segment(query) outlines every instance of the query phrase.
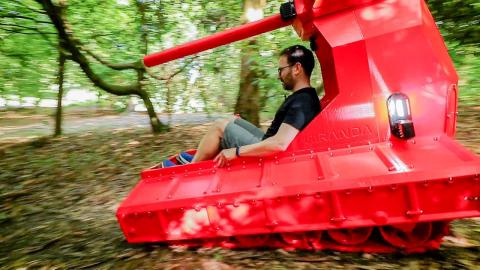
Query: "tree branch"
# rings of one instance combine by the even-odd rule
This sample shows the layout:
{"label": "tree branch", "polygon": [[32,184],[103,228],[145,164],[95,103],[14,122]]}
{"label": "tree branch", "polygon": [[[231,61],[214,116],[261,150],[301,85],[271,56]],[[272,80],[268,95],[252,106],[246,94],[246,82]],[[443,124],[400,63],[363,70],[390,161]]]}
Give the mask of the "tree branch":
{"label": "tree branch", "polygon": [[57,33],[39,32],[38,31],[32,32],[22,32],[24,31],[17,29],[19,30],[9,29],[2,29],[0,30],[15,34],[20,34],[37,35],[37,34],[44,35],[57,35]]}
{"label": "tree branch", "polygon": [[180,73],[184,71],[198,56],[198,55],[193,56],[192,58],[179,69],[170,75],[164,77],[156,75],[149,69],[144,66],[141,60],[133,62],[128,63],[124,63],[118,64],[112,63],[103,59],[84,46],[82,46],[81,49],[100,63],[112,69],[117,70],[124,70],[129,69],[142,70],[146,71],[149,76],[155,79],[163,81],[166,80],[170,80]]}
{"label": "tree branch", "polygon": [[37,9],[32,8],[26,4],[21,2],[16,2],[16,3],[21,5],[21,7],[33,12],[46,15],[47,13],[45,11]]}
{"label": "tree branch", "polygon": [[64,41],[64,48],[70,52],[72,60],[79,64],[80,67],[91,81],[98,87],[109,93],[120,96],[135,94],[141,96],[141,91],[140,86],[137,82],[129,85],[118,85],[109,83],[100,77],[92,68],[89,61],[80,49],[81,45],[80,41],[74,39],[72,30],[68,28],[63,12],[64,7],[54,5],[51,0],[34,0],[43,7],[43,9],[47,14],[58,32],[59,38]]}
{"label": "tree branch", "polygon": [[36,27],[32,27],[20,25],[5,23],[0,23],[1,26],[6,26],[20,28],[29,30],[33,30],[36,31],[37,29]]}
{"label": "tree branch", "polygon": [[183,71],[199,56],[195,56],[178,70],[168,76],[162,77],[156,75],[145,68],[141,60],[133,62],[118,64],[112,63],[103,59],[81,44],[81,42],[73,37],[73,31],[70,29],[66,20],[63,16],[63,11],[64,7],[60,6],[54,5],[51,0],[34,0],[41,5],[42,5],[43,9],[49,17],[58,32],[59,38],[64,40],[64,48],[71,53],[69,58],[78,63],[89,79],[98,87],[110,93],[117,95],[129,95],[131,94],[140,95],[141,90],[140,85],[136,83],[129,85],[119,85],[111,84],[102,79],[92,68],[90,63],[84,53],[95,59],[102,64],[115,70],[124,70],[131,69],[139,71],[146,71],[150,77],[160,80],[170,80]]}
{"label": "tree branch", "polygon": [[101,58],[90,50],[84,46],[83,47],[82,45],[81,50],[85,52],[92,57],[97,61],[102,64],[112,69],[117,70],[124,70],[129,69],[140,70],[144,70],[144,68],[143,63],[139,60],[133,62],[116,64],[117,63],[112,63]]}
{"label": "tree branch", "polygon": [[153,73],[151,69],[146,68],[146,71],[149,76],[157,80],[163,81],[167,80],[167,81],[172,79],[177,75],[185,70],[195,59],[199,57],[198,55],[195,55],[186,63],[179,69],[173,73],[168,76],[162,77],[163,76],[159,76]]}
{"label": "tree branch", "polygon": [[[48,35],[57,35],[57,33],[49,33],[43,32],[38,29],[38,27],[33,27],[4,23],[0,23],[0,25],[6,26],[9,27],[14,27],[9,29],[7,28],[0,28],[1,29],[8,32],[12,33],[23,34],[40,34],[50,45],[54,46],[53,42],[48,38]],[[27,32],[19,31],[19,28],[33,31],[35,32]]]}
{"label": "tree branch", "polygon": [[25,16],[21,15],[11,14],[2,14],[1,13],[0,18],[7,18],[20,19],[33,21],[37,23],[53,24],[51,22],[47,21],[39,20],[35,18]]}

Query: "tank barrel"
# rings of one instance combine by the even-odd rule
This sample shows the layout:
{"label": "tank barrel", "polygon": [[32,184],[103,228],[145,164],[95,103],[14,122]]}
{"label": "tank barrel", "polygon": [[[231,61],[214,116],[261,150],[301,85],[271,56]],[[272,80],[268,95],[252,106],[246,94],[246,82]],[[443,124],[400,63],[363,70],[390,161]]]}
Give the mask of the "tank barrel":
{"label": "tank barrel", "polygon": [[150,67],[158,65],[180,58],[231,43],[281,28],[292,24],[293,20],[284,21],[279,14],[270,17],[226,30],[206,37],[171,48],[161,52],[148,55],[144,57],[144,65]]}

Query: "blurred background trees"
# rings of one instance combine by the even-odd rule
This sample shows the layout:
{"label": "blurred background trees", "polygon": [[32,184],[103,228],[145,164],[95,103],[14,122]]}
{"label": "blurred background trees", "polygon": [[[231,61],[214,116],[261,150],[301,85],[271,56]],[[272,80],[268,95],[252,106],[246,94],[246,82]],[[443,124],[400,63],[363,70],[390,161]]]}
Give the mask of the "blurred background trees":
{"label": "blurred background trees", "polygon": [[[263,0],[224,1],[192,0],[68,0],[13,0],[0,3],[0,109],[27,106],[58,107],[56,116],[57,122],[56,135],[61,133],[61,106],[80,106],[111,109],[119,111],[139,110],[147,111],[153,131],[160,132],[167,129],[167,123],[160,123],[157,113],[189,112],[236,112],[255,123],[271,116],[283,99],[284,93],[276,77],[277,54],[281,48],[301,42],[291,28],[284,28],[244,41],[229,45],[150,69],[143,67],[141,60],[143,55],[155,52],[256,19],[278,13],[279,6],[284,0],[267,1]],[[432,0],[428,3],[446,42],[461,78],[461,99],[465,102],[476,102],[474,98],[480,89],[480,56],[480,2],[473,0]],[[314,85],[321,87],[321,78],[317,67],[313,80]]]}

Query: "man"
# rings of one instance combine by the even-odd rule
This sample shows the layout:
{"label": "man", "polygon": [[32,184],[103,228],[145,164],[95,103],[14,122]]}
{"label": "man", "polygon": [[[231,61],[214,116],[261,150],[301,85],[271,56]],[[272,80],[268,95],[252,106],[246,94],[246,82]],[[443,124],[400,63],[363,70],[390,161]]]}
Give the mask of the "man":
{"label": "man", "polygon": [[284,89],[293,92],[283,103],[277,112],[273,121],[266,133],[247,121],[239,118],[217,120],[200,142],[192,162],[196,162],[213,159],[218,167],[223,167],[229,161],[241,156],[263,156],[286,150],[295,137],[320,111],[320,102],[315,90],[310,84],[310,78],[314,65],[313,53],[302,45],[295,45],[285,49],[280,53],[278,73],[278,77],[282,84]]}

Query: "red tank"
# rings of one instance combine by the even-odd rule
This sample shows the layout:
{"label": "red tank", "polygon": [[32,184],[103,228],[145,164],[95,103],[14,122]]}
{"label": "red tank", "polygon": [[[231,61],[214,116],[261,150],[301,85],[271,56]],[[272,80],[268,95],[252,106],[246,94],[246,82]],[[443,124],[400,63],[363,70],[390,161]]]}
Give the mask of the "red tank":
{"label": "red tank", "polygon": [[444,43],[426,4],[421,0],[376,1],[372,0],[297,0],[282,5],[281,14],[216,34],[212,36],[145,57],[145,66],[152,66],[292,24],[302,40],[310,40],[321,65],[326,94],[321,101],[323,110],[294,140],[285,152],[263,158],[238,158],[224,168],[215,168],[211,161],[160,169],[154,168],[142,171],[140,181],[118,209],[117,219],[129,243],[160,242],[193,246],[219,246],[235,248],[270,247],[375,252],[418,252],[438,248],[451,220],[480,216],[480,159],[454,139],[457,114],[458,78]]}

